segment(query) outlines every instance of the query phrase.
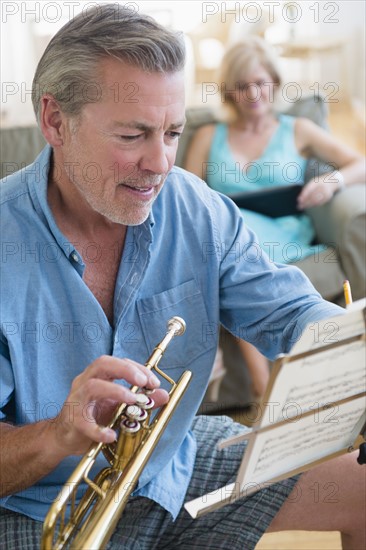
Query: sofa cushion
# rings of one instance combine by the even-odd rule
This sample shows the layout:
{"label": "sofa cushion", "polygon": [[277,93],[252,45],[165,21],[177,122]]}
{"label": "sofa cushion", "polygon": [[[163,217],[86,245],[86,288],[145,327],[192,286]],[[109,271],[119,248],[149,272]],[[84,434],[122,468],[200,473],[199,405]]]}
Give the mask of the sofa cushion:
{"label": "sofa cushion", "polygon": [[1,178],[5,177],[25,167],[33,162],[45,145],[45,139],[37,126],[32,126],[28,127],[18,127],[1,129],[0,137],[1,145]]}
{"label": "sofa cushion", "polygon": [[304,272],[311,281],[318,292],[326,299],[332,301],[337,301],[343,294],[343,282],[345,279],[345,275],[342,269],[337,256],[337,250],[333,247],[329,247],[318,254],[309,256],[293,264]]}

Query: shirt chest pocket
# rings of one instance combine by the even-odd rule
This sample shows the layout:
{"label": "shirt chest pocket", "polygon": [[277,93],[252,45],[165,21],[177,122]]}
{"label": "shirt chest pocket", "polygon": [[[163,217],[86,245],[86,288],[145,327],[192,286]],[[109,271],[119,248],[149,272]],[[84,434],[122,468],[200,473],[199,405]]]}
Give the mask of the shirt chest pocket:
{"label": "shirt chest pocket", "polygon": [[[154,348],[163,338],[167,331],[167,323],[171,317],[178,316],[183,318],[186,324],[186,330],[183,335],[175,337],[168,347],[160,363],[161,368],[165,370],[175,367],[186,367],[201,355],[216,346],[217,342],[216,331],[209,322],[202,294],[195,280],[191,280],[180,285],[148,298],[142,299],[137,302],[137,306],[142,329],[147,344],[152,353]],[[209,331],[210,337],[206,338]]]}

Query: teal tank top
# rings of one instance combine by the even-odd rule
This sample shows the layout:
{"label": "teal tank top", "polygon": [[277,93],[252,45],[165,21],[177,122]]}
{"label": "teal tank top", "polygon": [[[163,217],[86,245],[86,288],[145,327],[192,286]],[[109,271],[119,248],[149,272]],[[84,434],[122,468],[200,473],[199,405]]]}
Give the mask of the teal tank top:
{"label": "teal tank top", "polygon": [[[244,191],[252,191],[272,186],[289,185],[296,183],[304,183],[306,160],[298,152],[295,144],[294,133],[295,118],[287,115],[278,115],[279,124],[266,147],[261,157],[243,166],[240,162],[236,161],[230,149],[228,138],[228,126],[224,123],[217,123],[209,153],[206,176],[206,180],[209,186],[217,191],[228,194]],[[267,253],[271,261],[282,263],[294,263],[313,253],[318,253],[324,246],[311,246],[315,233],[310,218],[304,214],[275,218],[271,218],[249,210],[241,209],[242,213],[247,224],[257,235],[261,249]]]}

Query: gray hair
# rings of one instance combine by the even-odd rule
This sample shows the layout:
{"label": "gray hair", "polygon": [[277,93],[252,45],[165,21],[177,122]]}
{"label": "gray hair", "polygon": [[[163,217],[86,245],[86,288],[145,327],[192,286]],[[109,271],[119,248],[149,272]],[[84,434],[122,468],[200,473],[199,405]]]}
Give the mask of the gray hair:
{"label": "gray hair", "polygon": [[55,98],[63,112],[71,116],[77,116],[86,104],[98,100],[97,79],[98,64],[103,58],[113,57],[150,72],[170,73],[180,71],[184,68],[185,50],[183,34],[166,29],[156,22],[153,18],[117,4],[105,4],[93,7],[79,14],[65,25],[50,41],[36,69],[32,89],[32,102],[37,119],[39,119],[40,101],[44,94],[49,93]]}

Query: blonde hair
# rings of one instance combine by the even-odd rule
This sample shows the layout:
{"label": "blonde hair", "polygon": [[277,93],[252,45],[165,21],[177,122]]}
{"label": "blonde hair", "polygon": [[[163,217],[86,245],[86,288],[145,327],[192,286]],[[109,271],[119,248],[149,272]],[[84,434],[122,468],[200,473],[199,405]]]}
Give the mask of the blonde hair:
{"label": "blonde hair", "polygon": [[276,85],[280,87],[282,80],[277,59],[272,46],[263,39],[258,36],[249,36],[232,46],[225,54],[222,60],[219,74],[221,94],[222,100],[235,109],[235,102],[233,95],[230,91],[234,90],[240,81],[245,81],[249,73],[255,66],[260,65],[267,71]]}

